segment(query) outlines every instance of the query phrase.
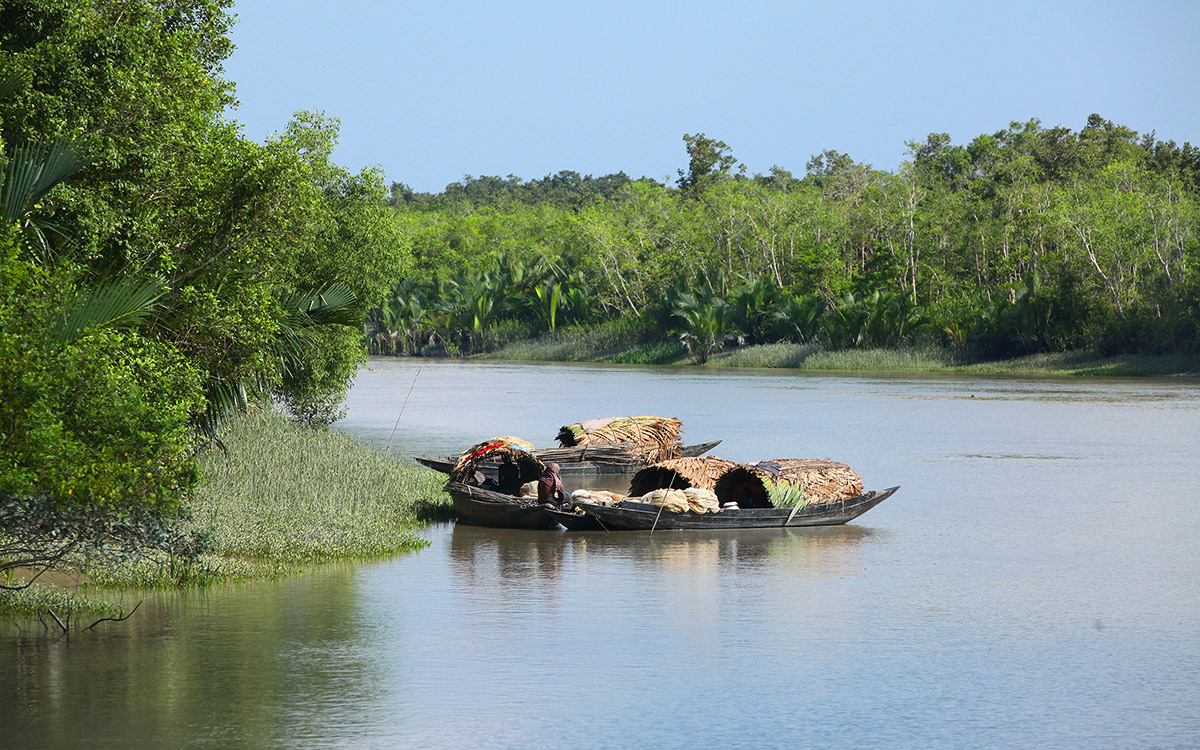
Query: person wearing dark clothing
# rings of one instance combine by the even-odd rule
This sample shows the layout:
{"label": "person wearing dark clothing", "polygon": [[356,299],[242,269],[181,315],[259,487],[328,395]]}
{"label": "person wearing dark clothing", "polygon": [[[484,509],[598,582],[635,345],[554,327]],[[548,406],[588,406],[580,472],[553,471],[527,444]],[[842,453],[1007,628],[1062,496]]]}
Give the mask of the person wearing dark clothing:
{"label": "person wearing dark clothing", "polygon": [[498,468],[498,474],[497,491],[505,494],[514,495],[519,494],[521,486],[521,474],[519,466],[506,454],[501,457],[501,463]]}
{"label": "person wearing dark clothing", "polygon": [[554,462],[549,462],[538,481],[538,498],[540,502],[559,505],[565,502],[567,498],[563,483],[559,471],[559,465]]}

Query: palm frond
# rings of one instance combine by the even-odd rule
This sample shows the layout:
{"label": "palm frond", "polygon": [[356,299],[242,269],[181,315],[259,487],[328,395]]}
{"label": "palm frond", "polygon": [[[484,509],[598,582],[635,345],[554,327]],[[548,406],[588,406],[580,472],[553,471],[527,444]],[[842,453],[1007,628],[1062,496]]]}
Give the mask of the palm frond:
{"label": "palm frond", "polygon": [[125,277],[107,281],[97,286],[83,289],[67,307],[58,323],[56,339],[60,342],[67,342],[76,338],[86,330],[94,328],[138,328],[148,323],[159,308],[159,302],[167,290],[158,279],[141,279]]}
{"label": "palm frond", "polygon": [[301,290],[285,296],[279,301],[287,317],[284,324],[297,328],[304,328],[318,325],[335,324],[357,326],[362,320],[357,298],[351,290],[342,284],[335,282],[320,289]]}
{"label": "palm frond", "polygon": [[214,377],[209,379],[205,386],[205,393],[207,408],[193,419],[193,428],[201,435],[211,440],[215,440],[220,426],[230,414],[236,411],[246,411],[249,402],[245,386],[242,382],[219,379]]}
{"label": "palm frond", "polygon": [[280,323],[280,330],[272,346],[285,371],[293,372],[303,367],[305,350],[310,346],[312,331],[319,326],[330,325],[360,326],[362,319],[362,311],[354,293],[344,285],[334,282],[320,289],[302,290],[283,296],[280,301],[284,316]]}
{"label": "palm frond", "polygon": [[41,147],[25,145],[15,148],[6,170],[3,183],[0,187],[0,204],[3,208],[3,219],[10,223],[19,221],[37,201],[44,197],[54,186],[74,173],[86,163],[82,147],[73,140],[60,138],[54,140],[49,146]]}
{"label": "palm frond", "polygon": [[28,70],[21,70],[19,71],[10,71],[0,75],[0,100],[6,98],[16,91],[32,82],[32,73]]}

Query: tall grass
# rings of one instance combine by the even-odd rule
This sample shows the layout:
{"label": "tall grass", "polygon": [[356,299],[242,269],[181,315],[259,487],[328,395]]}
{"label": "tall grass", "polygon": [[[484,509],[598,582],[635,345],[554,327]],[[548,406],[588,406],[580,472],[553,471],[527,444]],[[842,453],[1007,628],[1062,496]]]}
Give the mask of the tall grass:
{"label": "tall grass", "polygon": [[606,361],[624,364],[659,365],[664,364],[677,364],[690,361],[684,346],[675,340],[662,342],[637,344],[606,357]]}
{"label": "tall grass", "polygon": [[741,347],[726,350],[714,355],[709,361],[709,365],[725,367],[781,368],[801,368],[814,353],[822,351],[818,345],[812,344],[775,343]]}
{"label": "tall grass", "polygon": [[[968,350],[917,344],[887,348],[826,350],[819,344],[796,344],[784,342],[728,348],[712,355],[706,366],[765,368],[788,368],[809,370],[947,372],[1041,375],[1108,376],[1181,376],[1200,377],[1200,355],[1127,355],[1107,356],[1091,351],[1034,354],[1005,360],[978,361]],[[607,324],[595,329],[575,328],[512,343],[488,356],[500,359],[548,361],[593,361],[648,365],[690,363],[686,353],[678,341],[657,339],[647,331]]]}
{"label": "tall grass", "polygon": [[370,559],[416,549],[428,544],[413,532],[422,522],[449,517],[449,504],[440,490],[443,478],[426,470],[401,465],[392,458],[334,430],[300,427],[271,412],[234,419],[221,436],[226,450],[210,450],[200,461],[202,481],[189,503],[194,524],[211,535],[215,551],[190,564],[160,557],[87,570],[94,584],[105,586],[163,586],[280,576],[297,571],[302,565],[346,559]]}
{"label": "tall grass", "polygon": [[957,354],[951,350],[935,347],[898,347],[875,349],[847,349],[815,352],[804,361],[803,368],[811,370],[879,371],[909,371],[934,372],[955,370],[960,361]]}
{"label": "tall grass", "polygon": [[653,333],[639,326],[637,321],[626,319],[616,319],[591,327],[571,327],[544,334],[539,337],[511,342],[485,357],[498,359],[544,361],[608,361],[615,355],[648,342]]}
{"label": "tall grass", "polygon": [[775,343],[729,349],[713,357],[708,364],[727,367],[789,368],[811,370],[857,370],[946,371],[956,367],[959,359],[952,351],[935,347],[901,347],[882,349],[850,349],[826,350],[817,344]]}
{"label": "tall grass", "polygon": [[1007,360],[981,362],[962,366],[959,370],[964,372],[1098,376],[1177,376],[1200,377],[1200,355],[1124,355],[1108,356],[1092,351],[1070,352],[1034,354]]}

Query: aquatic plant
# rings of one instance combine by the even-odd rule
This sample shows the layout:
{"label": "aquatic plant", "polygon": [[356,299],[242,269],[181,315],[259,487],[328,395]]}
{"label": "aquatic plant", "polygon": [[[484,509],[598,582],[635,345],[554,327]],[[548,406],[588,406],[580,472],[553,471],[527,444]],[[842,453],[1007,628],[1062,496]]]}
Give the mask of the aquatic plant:
{"label": "aquatic plant", "polygon": [[276,577],[296,572],[302,565],[348,559],[371,559],[417,549],[428,543],[413,532],[421,523],[449,518],[448,503],[440,491],[442,477],[420,468],[403,466],[391,457],[335,430],[303,428],[270,411],[242,416],[231,421],[223,433],[224,451],[211,450],[199,460],[201,480],[189,501],[194,526],[209,536],[214,550],[192,562],[162,555],[121,565],[96,566],[86,571],[95,584],[105,586],[169,586],[202,584],[210,581]]}

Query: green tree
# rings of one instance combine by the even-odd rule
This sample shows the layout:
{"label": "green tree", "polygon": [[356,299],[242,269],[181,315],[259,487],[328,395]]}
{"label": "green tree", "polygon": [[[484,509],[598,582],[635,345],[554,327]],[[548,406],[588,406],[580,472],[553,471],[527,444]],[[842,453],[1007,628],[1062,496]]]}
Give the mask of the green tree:
{"label": "green tree", "polygon": [[702,133],[696,135],[684,134],[683,138],[689,159],[688,171],[678,170],[679,177],[677,184],[681,191],[686,197],[697,198],[713,185],[733,176],[733,170],[737,162],[728,145],[722,141],[709,138]]}

